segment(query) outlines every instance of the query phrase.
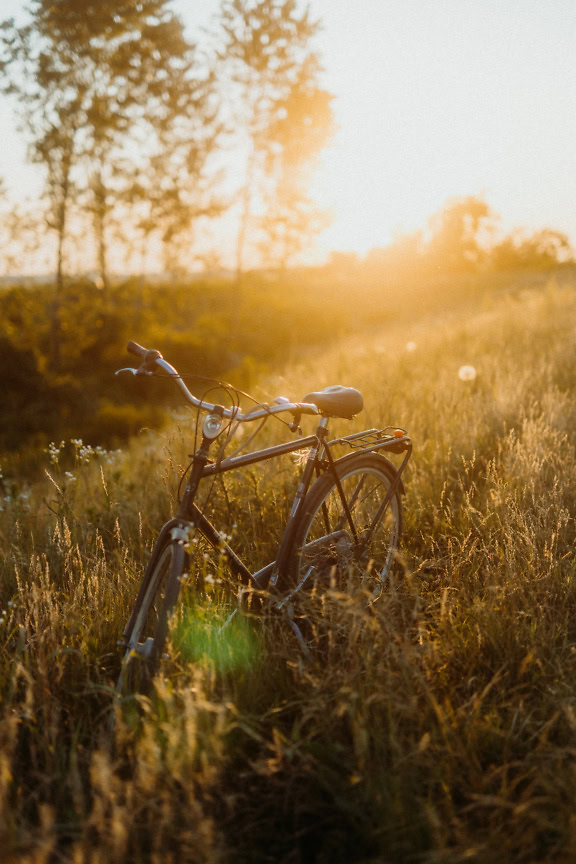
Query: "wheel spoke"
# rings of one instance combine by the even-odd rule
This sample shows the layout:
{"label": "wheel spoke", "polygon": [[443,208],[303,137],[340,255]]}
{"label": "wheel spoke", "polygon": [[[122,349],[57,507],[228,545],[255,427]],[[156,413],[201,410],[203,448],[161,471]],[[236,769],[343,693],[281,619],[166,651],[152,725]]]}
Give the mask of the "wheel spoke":
{"label": "wheel spoke", "polygon": [[[356,500],[365,481],[366,477],[364,474],[360,480],[357,485],[348,503],[348,508],[351,514],[352,513],[356,503]],[[342,528],[345,523],[347,514],[345,512],[338,522],[336,526],[337,529]]]}
{"label": "wheel spoke", "polygon": [[[390,495],[392,476],[378,455],[362,455],[339,467],[339,484],[330,481],[327,474],[310,492],[303,526],[300,531],[298,572],[302,573],[305,567],[315,566],[314,584],[327,584],[335,577],[337,583],[352,591],[380,584],[387,578],[395,558],[400,534],[400,503],[397,490]],[[337,533],[350,524],[352,518],[356,535],[353,542],[350,533],[346,542],[336,538]],[[331,531],[326,529],[326,522],[333,527]]]}

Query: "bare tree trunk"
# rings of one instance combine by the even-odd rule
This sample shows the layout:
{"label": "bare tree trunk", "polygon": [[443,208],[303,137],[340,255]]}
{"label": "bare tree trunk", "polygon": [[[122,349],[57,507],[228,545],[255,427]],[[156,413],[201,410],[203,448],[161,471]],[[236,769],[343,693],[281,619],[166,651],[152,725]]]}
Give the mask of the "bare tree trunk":
{"label": "bare tree trunk", "polygon": [[107,261],[106,220],[108,209],[106,189],[102,177],[100,169],[95,176],[93,183],[94,187],[94,228],[96,237],[98,252],[98,265],[99,273],[102,283],[102,288],[104,301],[107,302],[109,291],[109,282]]}
{"label": "bare tree trunk", "polygon": [[57,251],[57,261],[56,280],[53,299],[50,311],[50,363],[52,370],[56,372],[60,371],[61,355],[61,307],[64,284],[64,274],[63,251],[67,225],[69,182],[66,170],[64,182],[62,183],[61,198],[59,206],[56,227],[58,236]]}
{"label": "bare tree trunk", "polygon": [[60,311],[61,307],[61,299],[63,291],[63,243],[64,237],[63,232],[59,231],[58,242],[56,279],[53,299],[50,308],[50,366],[53,371],[58,372],[60,368],[60,347],[61,325]]}
{"label": "bare tree trunk", "polygon": [[58,372],[61,366],[61,311],[64,289],[64,245],[68,223],[68,209],[72,185],[70,176],[73,162],[74,150],[74,137],[77,127],[73,127],[71,134],[62,147],[60,166],[52,176],[51,185],[55,207],[55,225],[51,225],[57,231],[57,257],[56,280],[54,296],[50,311],[50,364],[53,371]]}

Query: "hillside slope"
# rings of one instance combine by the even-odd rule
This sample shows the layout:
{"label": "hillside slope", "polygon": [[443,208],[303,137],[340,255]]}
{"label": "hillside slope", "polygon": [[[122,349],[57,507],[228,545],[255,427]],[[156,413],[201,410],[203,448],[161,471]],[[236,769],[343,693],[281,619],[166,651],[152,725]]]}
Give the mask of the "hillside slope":
{"label": "hillside slope", "polygon": [[[367,408],[353,425],[340,421],[335,432],[391,423],[407,427],[416,445],[406,482],[404,555],[394,584],[368,614],[335,595],[325,605],[336,635],[319,661],[304,663],[292,636],[281,627],[258,632],[258,645],[229,671],[209,656],[189,667],[176,658],[167,665],[154,702],[144,700],[142,721],[118,711],[114,741],[107,725],[119,660],[115,648],[156,530],[173,508],[177,477],[191,446],[191,424],[183,414],[164,433],[143,433],[121,453],[94,452],[79,444],[54,449],[45,486],[5,485],[0,520],[0,840],[8,860],[31,862],[219,861],[282,862],[486,862],[569,861],[576,859],[574,747],[576,739],[576,572],[574,515],[576,511],[576,294],[551,282],[546,289],[495,298],[476,314],[460,312],[391,327],[368,340],[351,339],[334,351],[308,357],[283,378],[267,381],[257,398],[285,393],[293,397],[336,382],[361,387]],[[289,457],[279,469],[254,468],[209,498],[248,555],[258,562],[268,561],[296,473]],[[262,441],[284,437],[281,427],[263,433]],[[473,380],[460,380],[461,366],[475,367]]]}

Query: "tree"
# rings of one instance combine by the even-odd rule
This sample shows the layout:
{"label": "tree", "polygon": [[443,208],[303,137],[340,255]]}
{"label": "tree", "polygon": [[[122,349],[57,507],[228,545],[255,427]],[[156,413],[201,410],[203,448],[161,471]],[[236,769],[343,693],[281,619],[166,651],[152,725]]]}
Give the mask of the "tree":
{"label": "tree", "polygon": [[49,3],[36,0],[31,9],[32,23],[17,29],[12,19],[2,23],[0,70],[3,92],[18,95],[21,106],[21,118],[30,138],[29,154],[32,161],[43,164],[46,168],[47,226],[56,233],[57,243],[56,284],[50,312],[51,326],[51,362],[54,369],[59,367],[60,306],[63,283],[64,245],[73,190],[73,175],[77,154],[77,136],[83,120],[83,90],[77,86],[73,58],[59,48],[58,29],[53,29]]}
{"label": "tree", "polygon": [[496,269],[523,268],[545,269],[574,261],[574,253],[567,235],[551,229],[543,229],[531,235],[521,230],[514,231],[493,247],[491,251],[491,264]]}
{"label": "tree", "polygon": [[285,269],[289,261],[301,251],[313,236],[319,233],[327,226],[329,219],[325,212],[315,207],[309,199],[298,186],[293,187],[288,183],[281,183],[276,187],[267,204],[267,210],[259,223],[265,238],[259,244],[262,259],[271,265]]}
{"label": "tree", "polygon": [[[309,45],[320,25],[311,19],[308,8],[299,13],[295,0],[224,0],[221,9],[223,41],[220,57],[228,63],[233,90],[241,107],[237,121],[243,125],[247,141],[244,182],[240,192],[240,212],[236,254],[236,268],[239,275],[243,270],[246,244],[255,203],[262,209],[267,205],[267,230],[277,237],[279,230],[291,238],[282,257],[291,254],[296,236],[303,236],[305,225],[302,214],[307,205],[302,168],[325,141],[331,127],[330,95],[319,89],[317,81],[319,64]],[[288,232],[281,228],[290,213],[294,214],[293,228]],[[297,174],[299,182],[297,190],[291,185]]]}
{"label": "tree", "polygon": [[320,68],[316,55],[310,54],[304,60],[284,96],[276,102],[275,114],[268,131],[266,167],[269,189],[266,196],[266,212],[260,223],[265,239],[261,244],[264,255],[284,268],[290,258],[299,253],[312,236],[320,232],[329,222],[328,214],[314,206],[306,192],[317,157],[333,132],[332,95],[318,86]]}
{"label": "tree", "polygon": [[[173,272],[190,267],[193,228],[197,220],[214,218],[222,213],[227,204],[214,192],[218,175],[209,173],[210,159],[217,148],[222,129],[216,110],[210,108],[209,101],[203,93],[202,99],[205,103],[205,110],[191,111],[188,117],[179,113],[159,136],[159,147],[137,183],[132,186],[129,197],[139,210],[138,227],[145,241],[153,235],[158,235],[162,247],[164,271]],[[205,87],[213,87],[211,79]]]}
{"label": "tree", "polygon": [[[201,215],[214,215],[213,201],[207,199],[206,164],[217,143],[220,130],[215,93],[215,76],[198,57],[197,47],[186,39],[181,21],[168,8],[168,0],[144,0],[136,4],[128,0],[120,4],[115,0],[90,0],[100,14],[89,43],[88,63],[96,83],[91,94],[84,149],[91,176],[86,191],[87,205],[92,212],[99,251],[99,269],[106,280],[106,234],[116,204],[128,201],[150,202],[149,218],[156,225],[162,224],[166,241],[183,232]],[[72,2],[75,16],[85,17],[86,9]]]}
{"label": "tree", "polygon": [[[98,265],[105,287],[108,275],[107,244],[114,208],[126,200],[127,188],[134,183],[134,176],[145,176],[154,158],[158,157],[171,135],[180,139],[202,128],[203,153],[214,138],[210,125],[216,115],[213,103],[214,76],[202,68],[194,45],[185,38],[181,21],[168,9],[168,0],[85,0],[80,4],[73,0],[32,0],[29,24],[17,28],[12,20],[3,23],[1,70],[4,75],[4,90],[20,97],[21,113],[31,141],[31,157],[46,167],[46,190],[50,205],[49,224],[58,236],[56,292],[53,309],[53,366],[58,366],[59,303],[62,291],[64,248],[72,199],[80,201],[91,217],[96,239]],[[188,162],[198,170],[198,160]]]}
{"label": "tree", "polygon": [[486,256],[486,242],[492,231],[494,216],[488,205],[480,198],[470,196],[465,198],[451,200],[447,206],[430,220],[430,234],[426,248],[426,257],[433,266],[443,270],[472,270],[478,267]]}

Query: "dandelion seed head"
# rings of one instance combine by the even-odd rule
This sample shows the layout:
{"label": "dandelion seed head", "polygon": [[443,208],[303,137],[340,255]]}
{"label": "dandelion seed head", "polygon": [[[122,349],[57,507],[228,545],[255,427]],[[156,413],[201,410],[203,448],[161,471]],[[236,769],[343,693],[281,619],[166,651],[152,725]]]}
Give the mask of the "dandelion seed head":
{"label": "dandelion seed head", "polygon": [[477,376],[477,372],[475,367],[471,365],[464,365],[459,368],[458,374],[458,378],[462,381],[466,382],[475,380]]}

